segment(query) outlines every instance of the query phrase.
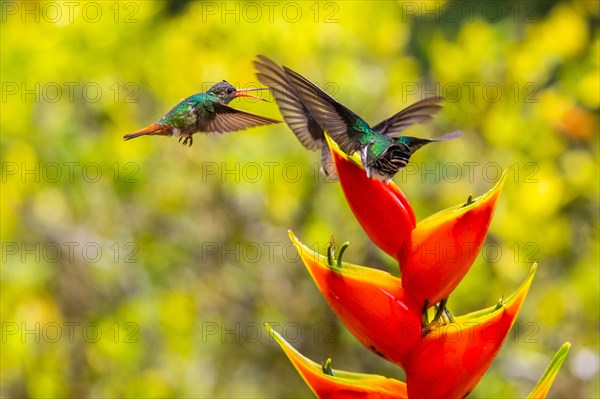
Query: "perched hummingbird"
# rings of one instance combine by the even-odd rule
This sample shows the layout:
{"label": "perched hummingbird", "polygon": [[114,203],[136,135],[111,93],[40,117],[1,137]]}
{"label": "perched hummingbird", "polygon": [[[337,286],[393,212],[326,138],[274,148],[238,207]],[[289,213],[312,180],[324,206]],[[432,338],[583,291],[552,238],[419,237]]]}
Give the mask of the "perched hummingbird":
{"label": "perched hummingbird", "polygon": [[198,93],[182,100],[164,116],[156,122],[136,132],[124,136],[125,141],[144,135],[179,136],[179,142],[183,141],[183,145],[189,144],[190,147],[193,143],[192,135],[197,132],[206,133],[223,133],[237,131],[252,127],[280,123],[279,121],[232,108],[226,105],[236,97],[249,97],[268,101],[259,97],[246,93],[250,91],[267,90],[266,88],[255,88],[237,89],[224,80],[212,86],[206,93]]}
{"label": "perched hummingbird", "polygon": [[[388,181],[401,169],[405,167],[411,155],[418,149],[427,143],[449,139],[459,136],[461,132],[454,132],[436,139],[426,139],[399,135],[402,131],[413,124],[428,122],[441,108],[442,97],[434,97],[422,100],[406,108],[371,128],[364,120],[334,99],[302,76],[286,67],[280,67],[264,56],[259,56],[259,61],[254,63],[259,71],[259,80],[272,89],[283,116],[286,122],[305,146],[310,149],[309,145],[320,148],[310,140],[323,143],[324,139],[322,133],[324,129],[344,152],[350,155],[358,150],[368,177]],[[275,82],[279,88],[273,88]]]}

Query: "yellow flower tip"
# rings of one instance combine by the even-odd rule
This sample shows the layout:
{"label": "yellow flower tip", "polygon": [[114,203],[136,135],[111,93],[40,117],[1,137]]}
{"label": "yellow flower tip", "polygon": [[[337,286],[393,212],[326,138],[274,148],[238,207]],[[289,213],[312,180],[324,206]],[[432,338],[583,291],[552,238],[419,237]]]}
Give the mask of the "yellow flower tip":
{"label": "yellow flower tip", "polygon": [[553,358],[552,362],[556,361],[560,361],[561,365],[565,359],[571,347],[572,343],[568,341],[563,344],[555,354]]}
{"label": "yellow flower tip", "polygon": [[499,180],[496,184],[495,187],[497,187],[501,190],[506,181],[508,172],[508,169],[504,169],[501,176]]}
{"label": "yellow flower tip", "polygon": [[283,351],[302,378],[309,386],[312,391],[317,395],[317,392],[315,391],[310,383],[311,379],[311,375],[318,375],[322,374],[321,366],[303,355],[292,346],[278,333],[267,323],[264,324],[266,328]]}
{"label": "yellow flower tip", "polygon": [[286,343],[283,339],[279,333],[277,333],[269,323],[264,323],[264,325],[266,329],[269,333],[275,340],[279,345],[283,347]]}
{"label": "yellow flower tip", "polygon": [[287,354],[285,347],[287,343],[280,334],[275,331],[270,324],[265,322],[264,325],[266,329],[271,336],[275,341],[284,351]]}
{"label": "yellow flower tip", "polygon": [[313,251],[300,241],[298,237],[294,234],[292,230],[288,230],[288,235],[292,243],[300,256],[301,260],[305,263],[305,261],[310,254],[312,254],[314,260],[319,260],[319,254]]}
{"label": "yellow flower tip", "polygon": [[295,247],[298,248],[299,245],[302,245],[298,239],[298,238],[291,229],[289,230],[288,231],[288,236],[290,239],[290,240]]}
{"label": "yellow flower tip", "polygon": [[264,325],[264,326],[269,333],[269,334],[273,335],[272,330],[273,332],[273,330],[269,323],[267,322],[263,323]]}
{"label": "yellow flower tip", "polygon": [[341,152],[338,145],[331,138],[327,132],[324,132],[324,135],[327,143],[331,151]]}
{"label": "yellow flower tip", "polygon": [[501,302],[493,306],[466,314],[455,317],[455,322],[462,324],[476,320],[479,322],[483,322],[494,317],[499,313],[507,309],[513,309],[518,313],[523,302],[528,293],[530,287],[537,270],[537,263],[534,263],[526,279],[516,291],[511,294],[508,298],[503,298]]}
{"label": "yellow flower tip", "polygon": [[516,291],[512,293],[509,297],[503,300],[501,306],[497,307],[492,313],[492,314],[507,308],[515,308],[518,313],[524,300],[527,295],[533,280],[537,271],[537,263],[534,263],[530,270],[529,274],[526,279]]}
{"label": "yellow flower tip", "polygon": [[318,259],[319,255],[315,252],[313,251],[300,241],[298,237],[294,234],[292,230],[288,230],[288,235],[290,239],[290,240],[296,249],[301,258],[304,260],[305,258],[308,254],[312,254],[315,260]]}
{"label": "yellow flower tip", "polygon": [[502,174],[500,178],[491,189],[487,192],[473,199],[470,204],[463,206],[466,208],[473,205],[478,203],[485,199],[487,199],[491,197],[495,197],[493,202],[497,201],[498,198],[503,189],[505,183],[507,179],[507,170],[505,169]]}
{"label": "yellow flower tip", "polygon": [[535,387],[527,397],[529,399],[544,399],[549,391],[569,351],[571,346],[571,342],[565,342],[559,349],[554,356],[549,365]]}
{"label": "yellow flower tip", "polygon": [[[533,276],[530,278],[533,278],[537,272],[538,264],[538,262],[534,262],[530,270],[530,274],[528,275]],[[528,277],[529,279],[529,276]]]}
{"label": "yellow flower tip", "polygon": [[[518,300],[523,301],[529,290],[533,280],[537,272],[538,265],[537,262],[532,265],[529,274],[527,278],[517,290],[510,296],[509,296],[505,302],[505,307],[512,303],[518,301]],[[517,306],[520,308],[520,305]]]}
{"label": "yellow flower tip", "polygon": [[297,241],[297,238],[293,231],[294,230],[288,229],[288,235],[291,241],[293,242]]}
{"label": "yellow flower tip", "polygon": [[507,179],[507,173],[508,171],[509,170],[505,169],[502,174],[499,180],[489,192],[483,195],[484,197],[489,195],[490,196],[494,195],[499,196],[499,195],[502,191],[505,183]]}
{"label": "yellow flower tip", "polygon": [[470,195],[466,202],[440,211],[427,217],[419,222],[417,225],[417,230],[427,228],[435,228],[445,220],[455,219],[462,215],[477,209],[482,209],[489,207],[494,210],[507,178],[507,171],[505,170],[500,179],[490,190],[485,193],[474,198]]}
{"label": "yellow flower tip", "polygon": [[299,239],[290,228],[288,231],[288,235],[290,240],[294,246],[296,250],[302,259],[304,258],[304,254],[306,251],[310,251]]}
{"label": "yellow flower tip", "polygon": [[362,167],[362,162],[357,151],[353,155],[349,155],[342,151],[337,143],[329,136],[327,132],[324,133],[327,143],[334,158],[335,159],[336,154],[341,157],[346,159],[361,167]]}
{"label": "yellow flower tip", "polygon": [[282,348],[285,351],[284,347],[287,343],[279,333],[277,333],[269,323],[265,322],[264,325],[265,328],[271,336]]}
{"label": "yellow flower tip", "polygon": [[264,323],[265,327],[269,333],[275,340],[296,368],[298,369],[299,365],[303,363],[307,366],[318,367],[320,366],[311,360],[305,357],[292,346],[276,331],[267,323]]}

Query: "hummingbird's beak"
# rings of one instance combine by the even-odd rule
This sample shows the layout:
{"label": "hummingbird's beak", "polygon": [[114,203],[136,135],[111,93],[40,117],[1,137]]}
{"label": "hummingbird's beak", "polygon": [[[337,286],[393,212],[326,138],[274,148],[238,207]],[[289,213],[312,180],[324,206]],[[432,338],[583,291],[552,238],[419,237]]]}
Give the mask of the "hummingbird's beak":
{"label": "hummingbird's beak", "polygon": [[236,97],[246,97],[253,98],[268,102],[268,100],[261,97],[252,95],[250,94],[245,94],[250,91],[254,91],[269,90],[268,88],[243,88],[241,89],[236,89],[235,96]]}

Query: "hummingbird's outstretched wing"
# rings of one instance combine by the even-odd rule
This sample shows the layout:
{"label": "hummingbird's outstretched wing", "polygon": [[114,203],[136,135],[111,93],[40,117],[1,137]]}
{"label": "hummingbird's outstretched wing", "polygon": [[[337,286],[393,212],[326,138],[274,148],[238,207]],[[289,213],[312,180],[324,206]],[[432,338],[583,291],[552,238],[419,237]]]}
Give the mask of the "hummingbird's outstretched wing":
{"label": "hummingbird's outstretched wing", "polygon": [[419,101],[411,105],[373,127],[373,130],[381,134],[391,137],[398,137],[403,130],[414,124],[427,122],[431,120],[434,114],[438,112],[443,107],[439,104],[443,101],[443,97],[436,96],[436,97],[427,98]]}
{"label": "hummingbird's outstretched wing", "polygon": [[209,113],[206,117],[198,117],[197,130],[204,133],[225,133],[238,131],[253,127],[279,123],[282,121],[275,120],[232,108],[224,104],[216,103],[212,105],[215,111]]}
{"label": "hummingbird's outstretched wing", "polygon": [[310,150],[317,150],[326,146],[325,138],[323,130],[315,120],[308,110],[301,101],[296,90],[290,83],[282,68],[270,59],[262,55],[257,55],[258,59],[254,61],[254,65],[257,71],[257,76],[260,82],[271,89],[277,104],[286,123],[304,147]]}
{"label": "hummingbird's outstretched wing", "polygon": [[288,79],[295,89],[298,96],[317,122],[330,136],[340,147],[345,153],[352,154],[362,146],[361,139],[369,130],[368,124],[357,115],[331,97],[305,78],[297,73],[284,66],[283,68]]}

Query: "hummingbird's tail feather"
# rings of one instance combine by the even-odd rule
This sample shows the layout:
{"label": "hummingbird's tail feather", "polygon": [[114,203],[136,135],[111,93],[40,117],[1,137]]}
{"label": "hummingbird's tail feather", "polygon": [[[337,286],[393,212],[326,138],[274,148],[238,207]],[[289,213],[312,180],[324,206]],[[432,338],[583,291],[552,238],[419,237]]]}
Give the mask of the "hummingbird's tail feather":
{"label": "hummingbird's tail feather", "polygon": [[462,137],[462,131],[457,130],[457,131],[452,132],[444,135],[438,138],[432,139],[432,141],[443,141],[460,137],[461,135]]}
{"label": "hummingbird's tail feather", "polygon": [[423,146],[429,143],[434,142],[443,141],[459,137],[462,135],[462,131],[454,131],[438,138],[428,139],[406,136],[402,136],[394,139],[396,142],[400,142],[408,146],[411,152],[411,154]]}
{"label": "hummingbird's tail feather", "polygon": [[142,129],[130,134],[125,135],[123,138],[124,140],[128,140],[145,135],[155,135],[172,136],[172,128],[167,125],[162,125],[155,123]]}

